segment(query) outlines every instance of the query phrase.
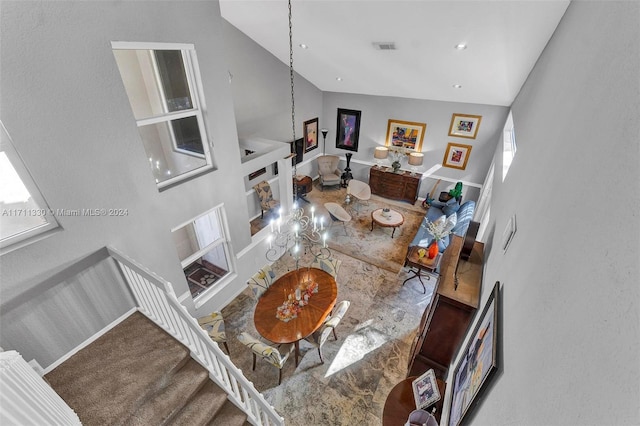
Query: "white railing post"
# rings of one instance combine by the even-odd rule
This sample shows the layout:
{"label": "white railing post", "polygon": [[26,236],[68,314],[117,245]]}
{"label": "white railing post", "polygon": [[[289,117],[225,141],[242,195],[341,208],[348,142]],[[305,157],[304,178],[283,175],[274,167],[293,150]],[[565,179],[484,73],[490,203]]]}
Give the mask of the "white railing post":
{"label": "white railing post", "polygon": [[256,426],[269,425],[284,426],[284,420],[267,401],[264,397],[233,363],[230,359],[211,339],[177,299],[170,283],[155,274],[113,248],[107,248],[110,255],[116,262],[132,292],[138,306],[138,310],[190,350],[192,357],[208,370],[210,378],[229,395],[229,399],[245,412],[249,422]]}
{"label": "white railing post", "polygon": [[0,352],[0,424],[5,425],[82,425],[77,415],[66,403],[27,363],[18,352],[14,351]]}

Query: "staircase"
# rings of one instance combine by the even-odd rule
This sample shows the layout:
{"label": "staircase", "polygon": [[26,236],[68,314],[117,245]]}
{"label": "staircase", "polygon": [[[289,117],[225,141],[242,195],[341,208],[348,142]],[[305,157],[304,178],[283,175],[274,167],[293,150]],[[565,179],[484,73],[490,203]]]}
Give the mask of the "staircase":
{"label": "staircase", "polygon": [[234,426],[249,425],[246,415],[227,398],[227,393],[210,380],[208,371],[192,358],[188,349],[139,312],[135,312],[121,323],[81,350],[50,372],[45,378],[53,388],[77,414],[83,425],[216,425]]}

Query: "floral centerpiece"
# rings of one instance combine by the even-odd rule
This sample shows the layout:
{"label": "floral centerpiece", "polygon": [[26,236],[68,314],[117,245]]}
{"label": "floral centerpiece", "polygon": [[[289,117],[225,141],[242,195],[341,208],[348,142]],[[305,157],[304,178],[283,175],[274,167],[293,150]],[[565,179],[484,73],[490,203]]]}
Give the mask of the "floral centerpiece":
{"label": "floral centerpiece", "polygon": [[313,294],[318,292],[318,283],[313,281],[307,281],[296,288],[294,292],[287,295],[283,304],[276,309],[276,318],[285,322],[295,318],[301,312],[303,307],[309,303],[309,300]]}

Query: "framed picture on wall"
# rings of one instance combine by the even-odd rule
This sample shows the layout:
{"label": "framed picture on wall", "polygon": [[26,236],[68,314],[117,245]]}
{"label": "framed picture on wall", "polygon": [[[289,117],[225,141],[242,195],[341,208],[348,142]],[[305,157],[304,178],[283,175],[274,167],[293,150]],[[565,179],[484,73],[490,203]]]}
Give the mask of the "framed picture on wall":
{"label": "framed picture on wall", "polygon": [[460,354],[454,373],[449,420],[449,426],[458,426],[469,412],[473,405],[474,401],[483,390],[487,388],[487,383],[497,368],[497,362],[499,295],[499,282],[496,282],[492,291],[466,347]]}
{"label": "framed picture on wall", "polygon": [[303,129],[303,136],[305,149],[304,150],[305,153],[317,148],[318,146],[318,117],[304,122]]}
{"label": "framed picture on wall", "polygon": [[443,166],[453,168],[464,170],[466,167],[472,147],[471,145],[458,144],[452,143],[448,143],[447,149],[446,149],[443,161]]}
{"label": "framed picture on wall", "polygon": [[292,166],[296,164],[300,164],[303,160],[304,152],[304,139],[300,138],[293,142],[290,142],[291,148],[291,153],[293,154],[292,159]]}
{"label": "framed picture on wall", "polygon": [[448,136],[460,137],[464,138],[475,139],[478,131],[482,117],[483,116],[453,113]]}
{"label": "framed picture on wall", "polygon": [[385,145],[404,148],[410,151],[414,151],[421,152],[424,135],[426,128],[426,123],[411,122],[392,119],[388,119],[387,133]]}
{"label": "framed picture on wall", "polygon": [[358,148],[359,132],[360,125],[361,111],[338,108],[337,121],[336,148],[338,148],[357,152]]}

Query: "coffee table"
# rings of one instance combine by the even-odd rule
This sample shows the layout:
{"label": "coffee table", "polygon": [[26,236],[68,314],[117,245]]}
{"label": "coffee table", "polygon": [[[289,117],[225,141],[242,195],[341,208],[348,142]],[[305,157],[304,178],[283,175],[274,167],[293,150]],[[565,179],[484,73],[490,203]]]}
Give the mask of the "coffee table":
{"label": "coffee table", "polygon": [[404,216],[399,212],[391,209],[383,216],[383,208],[375,210],[371,213],[372,222],[371,227],[372,232],[375,224],[381,227],[392,227],[393,229],[391,236],[393,238],[396,228],[400,226],[404,223]]}

